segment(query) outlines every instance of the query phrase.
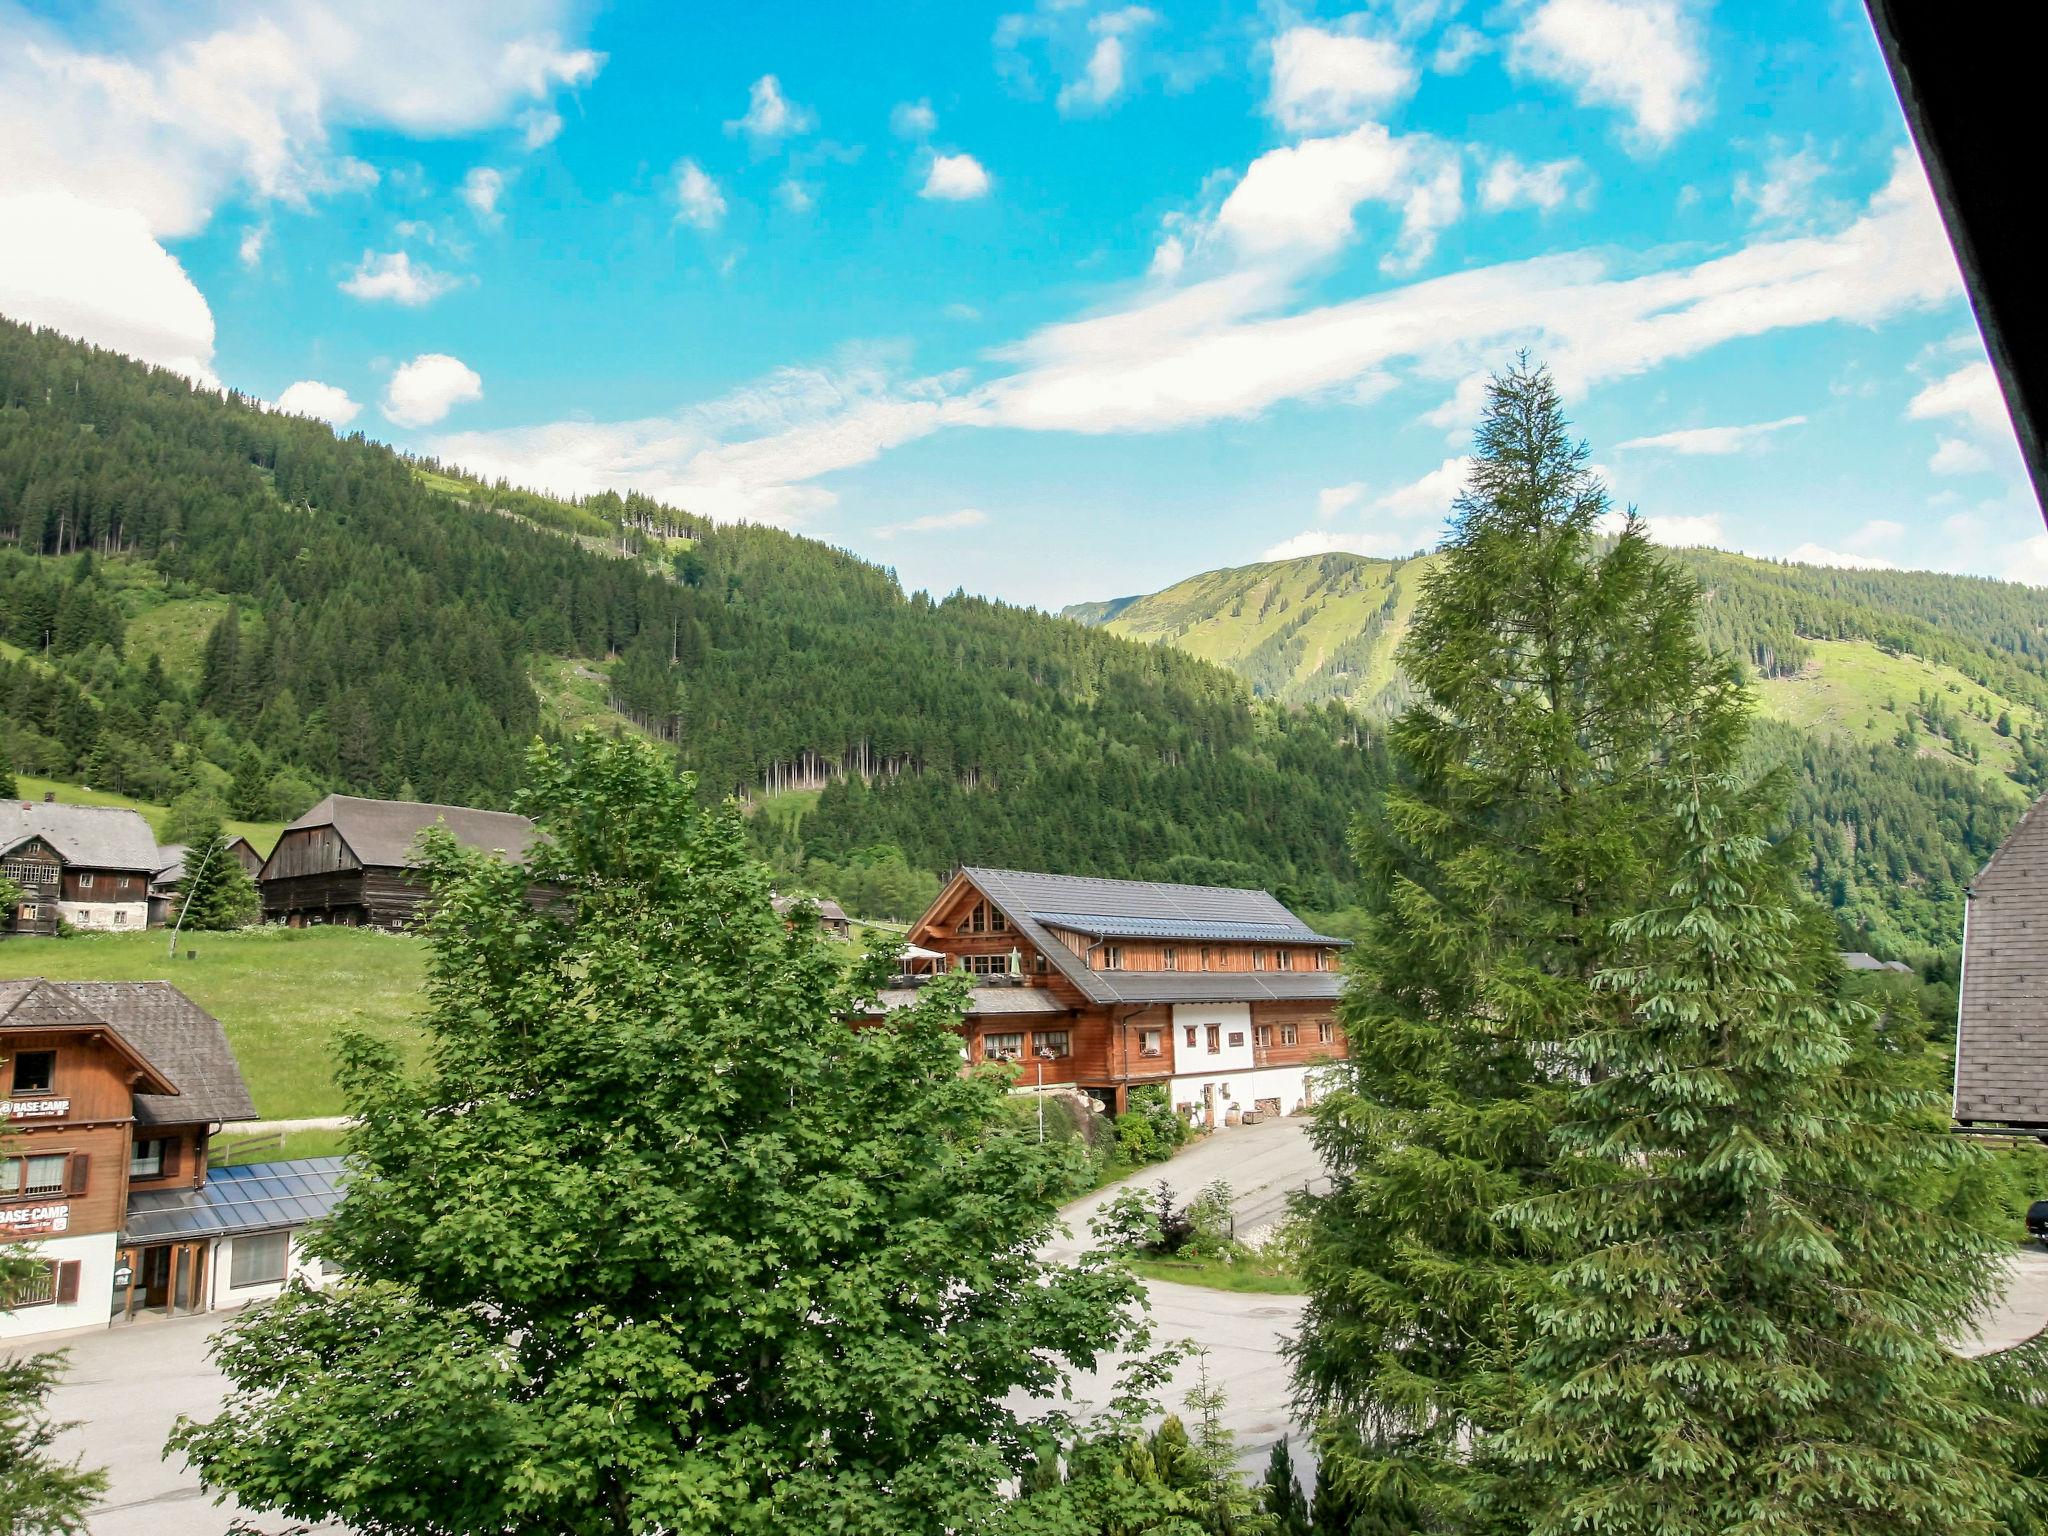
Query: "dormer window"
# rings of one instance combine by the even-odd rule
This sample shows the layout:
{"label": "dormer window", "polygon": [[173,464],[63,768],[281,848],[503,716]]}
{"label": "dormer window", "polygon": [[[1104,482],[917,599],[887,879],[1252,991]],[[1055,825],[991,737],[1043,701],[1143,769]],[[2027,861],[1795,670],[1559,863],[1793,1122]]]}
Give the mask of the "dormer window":
{"label": "dormer window", "polygon": [[16,1097],[49,1093],[53,1089],[55,1054],[54,1050],[18,1051],[12,1059],[13,1072],[12,1093]]}
{"label": "dormer window", "polygon": [[1174,971],[1178,969],[1178,952],[1175,946],[1164,946],[1161,952],[1163,970]]}
{"label": "dormer window", "polygon": [[1123,970],[1123,955],[1120,945],[1104,945],[1102,952],[1102,968],[1106,970]]}

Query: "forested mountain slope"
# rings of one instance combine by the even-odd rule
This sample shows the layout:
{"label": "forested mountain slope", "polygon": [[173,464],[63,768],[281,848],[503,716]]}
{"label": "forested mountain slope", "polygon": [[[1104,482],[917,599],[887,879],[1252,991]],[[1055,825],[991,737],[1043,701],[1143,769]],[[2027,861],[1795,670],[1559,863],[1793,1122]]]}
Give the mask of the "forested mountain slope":
{"label": "forested mountain slope", "polygon": [[524,744],[575,703],[670,741],[707,794],[818,789],[806,816],[775,821],[776,857],[797,872],[895,856],[928,872],[969,860],[1162,878],[1238,880],[1282,887],[1313,907],[1341,905],[1349,870],[1342,829],[1376,783],[1376,759],[1357,716],[1338,705],[1302,710],[1258,702],[1235,675],[1180,654],[975,597],[904,595],[891,573],[816,542],[757,527],[715,526],[638,498],[598,497],[573,506],[408,461],[389,449],[58,337],[0,322],[0,749],[17,769],[163,800],[198,782],[232,792],[238,813],[286,814],[328,789],[500,805],[516,790]]}
{"label": "forested mountain slope", "polygon": [[[1816,889],[1852,918],[1891,938],[1952,943],[1960,925],[1961,891],[2048,772],[2048,594],[2017,584],[1920,572],[1859,571],[1781,564],[1705,549],[1672,552],[1698,576],[1706,596],[1702,630],[1710,643],[1745,660],[1770,723],[1760,734],[1759,750],[1794,769],[1795,823],[1811,837]],[[1074,606],[1066,616],[1212,660],[1240,672],[1262,697],[1299,703],[1344,702],[1379,716],[1398,708],[1405,696],[1396,657],[1431,557],[1388,561],[1338,553],[1204,573],[1152,594]]]}

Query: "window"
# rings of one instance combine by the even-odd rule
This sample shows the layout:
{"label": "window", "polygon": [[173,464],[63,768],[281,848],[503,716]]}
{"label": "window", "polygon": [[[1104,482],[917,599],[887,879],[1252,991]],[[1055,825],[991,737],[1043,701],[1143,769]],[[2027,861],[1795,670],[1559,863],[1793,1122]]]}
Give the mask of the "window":
{"label": "window", "polygon": [[1329,967],[1329,951],[1319,949],[1315,953],[1315,968],[1320,971],[1327,971]]}
{"label": "window", "polygon": [[1139,1030],[1139,1053],[1141,1057],[1158,1057],[1162,1055],[1161,1030],[1154,1028]]}
{"label": "window", "polygon": [[991,975],[1008,974],[1010,969],[1009,957],[1005,955],[970,955],[961,957],[962,968],[971,974],[980,975]]}
{"label": "window", "polygon": [[1106,970],[1123,970],[1123,955],[1119,945],[1105,945],[1102,951],[1103,961],[1102,968]]}
{"label": "window", "polygon": [[1318,1036],[1320,1043],[1327,1044],[1332,1043],[1334,1039],[1334,1025],[1327,1021],[1318,1024]]}
{"label": "window", "polygon": [[1271,1042],[1271,1025],[1255,1025],[1255,1043],[1258,1049],[1270,1048]]}
{"label": "window", "polygon": [[13,1074],[12,1093],[17,1096],[48,1093],[53,1087],[55,1054],[53,1050],[20,1051],[13,1057]]}
{"label": "window", "polygon": [[41,1265],[19,1279],[7,1294],[0,1296],[0,1306],[15,1309],[54,1304],[65,1305],[75,1304],[78,1298],[80,1261],[51,1261]]}
{"label": "window", "polygon": [[1020,1033],[984,1034],[982,1042],[984,1060],[1018,1059],[1023,1056],[1024,1036]]}
{"label": "window", "polygon": [[1231,1031],[1229,1035],[1229,1043],[1232,1049],[1241,1049],[1245,1042],[1245,1034],[1241,1031]]}
{"label": "window", "polygon": [[1060,1058],[1068,1057],[1071,1053],[1071,1041],[1070,1032],[1066,1030],[1035,1031],[1033,1037],[1034,1050],[1037,1054]]}
{"label": "window", "polygon": [[1042,973],[1046,972],[1048,965],[1047,957],[1041,952],[1033,952],[1033,969],[1037,972]]}
{"label": "window", "polygon": [[1253,966],[1255,970],[1262,970],[1266,969],[1267,954],[1264,950],[1253,948]]}
{"label": "window", "polygon": [[998,909],[991,907],[988,912],[988,925],[990,931],[999,933],[1008,931],[1009,926],[1003,913]]}
{"label": "window", "polygon": [[93,888],[95,877],[91,872],[80,873],[78,881],[79,888],[83,890]]}
{"label": "window", "polygon": [[1164,946],[1161,951],[1162,969],[1169,971],[1174,971],[1178,969],[1178,952],[1175,946]]}
{"label": "window", "polygon": [[1184,1047],[1191,1050],[1196,1046],[1196,1027],[1188,1024],[1184,1029]]}
{"label": "window", "polygon": [[1276,950],[1274,954],[1275,969],[1279,971],[1288,971],[1292,969],[1292,952],[1285,950]]}
{"label": "window", "polygon": [[130,1178],[155,1178],[161,1176],[164,1170],[164,1158],[165,1142],[160,1139],[135,1141],[131,1155]]}
{"label": "window", "polygon": [[1289,1023],[1281,1026],[1281,1043],[1286,1046],[1292,1046],[1298,1044],[1298,1028],[1295,1024]]}
{"label": "window", "polygon": [[281,1283],[286,1277],[289,1249],[289,1232],[278,1231],[233,1238],[230,1266],[230,1288],[242,1288],[257,1285]]}
{"label": "window", "polygon": [[1208,1053],[1213,1054],[1220,1053],[1221,1045],[1221,1026],[1214,1024],[1206,1026],[1206,1048]]}
{"label": "window", "polygon": [[1211,947],[1206,945],[1200,947],[1199,956],[1201,969],[1206,970],[1213,968],[1213,951]]}
{"label": "window", "polygon": [[0,1198],[60,1194],[66,1192],[69,1154],[56,1153],[10,1158],[0,1163]]}
{"label": "window", "polygon": [[112,915],[112,921],[115,926],[123,926],[125,923],[126,912],[117,908]]}

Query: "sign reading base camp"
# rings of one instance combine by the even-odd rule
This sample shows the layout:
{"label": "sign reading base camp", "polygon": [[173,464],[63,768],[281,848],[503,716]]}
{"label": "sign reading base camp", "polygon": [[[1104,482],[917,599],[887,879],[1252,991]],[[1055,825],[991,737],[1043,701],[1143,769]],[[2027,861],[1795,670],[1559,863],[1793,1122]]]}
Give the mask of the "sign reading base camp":
{"label": "sign reading base camp", "polygon": [[71,1102],[67,1099],[45,1099],[9,1100],[1,1107],[9,1118],[17,1119],[38,1118],[60,1118],[68,1115]]}
{"label": "sign reading base camp", "polygon": [[0,1238],[7,1238],[63,1232],[68,1229],[69,1205],[63,1204],[0,1209]]}

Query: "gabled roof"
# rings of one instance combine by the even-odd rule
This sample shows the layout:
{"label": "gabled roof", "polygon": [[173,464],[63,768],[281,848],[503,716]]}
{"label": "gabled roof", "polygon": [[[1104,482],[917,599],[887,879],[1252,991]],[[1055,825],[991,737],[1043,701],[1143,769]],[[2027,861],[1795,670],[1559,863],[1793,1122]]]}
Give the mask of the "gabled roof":
{"label": "gabled roof", "polygon": [[502,852],[515,862],[522,859],[534,835],[534,822],[522,815],[441,804],[379,800],[332,794],[286,826],[284,832],[331,825],[364,866],[413,867],[417,862],[414,844],[421,833],[438,824],[446,827],[463,847],[486,852]]}
{"label": "gabled roof", "polygon": [[33,838],[40,838],[56,851],[65,864],[90,869],[134,870],[149,874],[155,872],[157,843],[150,825],[138,811],[122,808],[0,800],[0,855]]}
{"label": "gabled roof", "polygon": [[2046,797],[2029,810],[1972,885],[1966,919],[1956,1055],[1955,1114],[1959,1120],[2021,1125],[2048,1125],[2048,812],[2042,812]]}
{"label": "gabled roof", "polygon": [[221,1023],[167,981],[59,983],[31,980],[0,983],[0,1024],[48,1028],[107,1027],[172,1093],[137,1093],[133,1100],[136,1119],[142,1125],[179,1124],[255,1119],[256,1111]]}
{"label": "gabled roof", "polygon": [[1882,960],[1865,952],[1841,952],[1837,957],[1846,970],[1858,972],[1874,972],[1878,971],[1910,973],[1913,968],[1905,962]]}
{"label": "gabled roof", "polygon": [[1337,972],[1128,972],[1095,970],[1048,930],[1058,928],[1094,937],[1214,938],[1328,947],[1344,946],[1346,941],[1317,933],[1265,891],[965,867],[958,875],[976,889],[1082,993],[1097,1003],[1210,1002],[1336,998],[1343,987]]}
{"label": "gabled roof", "polygon": [[[155,1097],[167,1104],[181,1103],[178,1081],[131,1035],[105,1016],[90,998],[80,996],[76,984],[53,982],[39,977],[0,982],[0,1027],[59,1032],[97,1032],[140,1074],[140,1086],[162,1090]],[[138,1120],[144,1095],[139,1092],[134,1099]],[[190,1121],[206,1117],[189,1114],[181,1118]]]}
{"label": "gabled roof", "polygon": [[157,861],[151,882],[156,884],[175,885],[184,878],[184,863],[190,848],[184,844],[165,844],[158,847],[156,857]]}
{"label": "gabled roof", "polygon": [[123,1227],[124,1242],[200,1236],[247,1234],[296,1228],[329,1215],[343,1193],[348,1171],[344,1158],[324,1157],[232,1166],[213,1170],[201,1188],[146,1191],[131,1194]]}

